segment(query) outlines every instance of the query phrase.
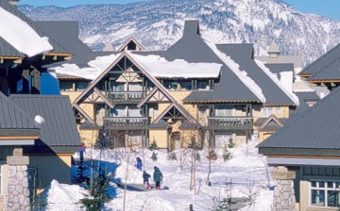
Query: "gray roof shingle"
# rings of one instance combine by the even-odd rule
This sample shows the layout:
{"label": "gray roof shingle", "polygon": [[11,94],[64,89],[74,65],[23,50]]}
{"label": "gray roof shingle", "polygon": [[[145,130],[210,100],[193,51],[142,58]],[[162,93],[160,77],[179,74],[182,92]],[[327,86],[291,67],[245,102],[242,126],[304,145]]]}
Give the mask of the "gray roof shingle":
{"label": "gray roof shingle", "polygon": [[329,65],[340,59],[340,44],[337,45],[326,53],[317,59],[312,63],[303,69],[303,71],[299,74],[307,74],[314,75],[322,71]]}
{"label": "gray roof shingle", "polygon": [[46,121],[40,126],[40,138],[42,142],[50,147],[55,146],[80,146],[80,138],[76,127],[76,123],[73,111],[68,97],[64,96],[57,96],[35,95],[11,95],[10,98],[15,104],[20,106],[26,113],[30,118],[34,119],[35,116],[38,115],[42,116]]}
{"label": "gray roof shingle", "polygon": [[323,68],[323,69],[314,74],[309,78],[307,79],[310,81],[315,81],[340,80],[340,56],[338,59],[324,67]]}
{"label": "gray roof shingle", "polygon": [[[223,63],[204,41],[199,34],[199,26],[198,21],[186,21],[182,38],[164,52],[162,56],[168,60],[183,59],[189,62],[202,62],[223,64]],[[208,101],[215,102],[239,102],[246,101],[261,102],[255,95],[228,67],[224,65],[221,69],[221,75],[220,80],[215,85],[214,91],[196,91],[191,93],[185,100],[185,102],[204,102]]]}
{"label": "gray roof shingle", "polygon": [[1,119],[0,124],[0,136],[35,136],[39,135],[39,130],[36,126],[34,120],[35,119],[28,116],[19,106],[14,103],[6,96],[1,92],[0,93],[0,115]]}
{"label": "gray roof shingle", "polygon": [[[96,55],[90,48],[79,39],[79,29],[78,22],[72,21],[36,21],[35,24],[39,26],[45,33],[45,35],[49,37],[53,37],[54,42],[61,43],[65,46],[66,51],[73,53],[72,62],[76,64],[81,65],[87,64],[89,61],[95,59]],[[59,48],[53,49],[56,51],[61,51],[65,50],[55,45]]]}
{"label": "gray roof shingle", "polygon": [[284,92],[255,62],[252,58],[253,52],[253,44],[222,44],[217,46],[218,48],[229,56],[236,62],[240,65],[240,69],[246,71],[248,75],[255,81],[257,85],[261,87],[262,91],[266,98],[266,104],[275,105],[290,105],[294,106],[295,104]]}
{"label": "gray roof shingle", "polygon": [[292,63],[288,64],[290,63],[281,63],[283,64],[277,63],[271,63],[273,64],[268,63],[264,65],[268,68],[269,68],[272,73],[279,73],[287,71],[294,71],[294,64]]}
{"label": "gray roof shingle", "polygon": [[340,88],[336,88],[331,94],[324,98],[311,108],[306,110],[296,117],[290,118],[284,127],[280,129],[273,135],[258,146],[261,152],[267,149],[275,149],[286,150],[287,154],[295,149],[313,149],[317,153],[316,149],[321,150],[340,150],[340,140],[339,142],[340,132],[339,128],[340,126],[340,111],[339,107],[340,101]]}

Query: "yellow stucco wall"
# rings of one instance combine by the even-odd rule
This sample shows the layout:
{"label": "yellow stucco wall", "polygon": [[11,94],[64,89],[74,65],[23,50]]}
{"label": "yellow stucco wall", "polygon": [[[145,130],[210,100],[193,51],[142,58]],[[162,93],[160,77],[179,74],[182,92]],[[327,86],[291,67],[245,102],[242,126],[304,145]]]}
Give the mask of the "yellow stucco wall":
{"label": "yellow stucco wall", "polygon": [[[253,108],[253,115],[255,119],[263,117],[268,117],[270,115],[274,115],[279,118],[288,118],[289,116],[289,107],[287,106],[284,106],[280,107],[263,107],[259,110],[254,110]],[[265,109],[266,109],[269,108],[270,110],[267,114],[265,111]],[[269,112],[271,113],[269,114],[268,114]]]}
{"label": "yellow stucco wall", "polygon": [[75,102],[73,101],[83,92],[75,91],[63,91],[62,90],[61,95],[69,96],[70,100],[71,103]]}
{"label": "yellow stucco wall", "polygon": [[82,144],[83,142],[86,147],[93,147],[96,143],[97,140],[99,136],[99,130],[79,130],[80,136],[82,142]]}
{"label": "yellow stucco wall", "polygon": [[261,143],[263,141],[272,135],[274,133],[262,132],[260,130],[259,134],[258,139]]}
{"label": "yellow stucco wall", "polygon": [[72,163],[72,154],[57,154],[57,155],[61,161],[62,160],[67,166],[71,167]]}
{"label": "yellow stucco wall", "polygon": [[154,140],[155,141],[158,147],[161,148],[168,148],[168,131],[165,129],[152,129],[154,130],[149,130],[149,139],[150,143],[148,144],[152,144]]}

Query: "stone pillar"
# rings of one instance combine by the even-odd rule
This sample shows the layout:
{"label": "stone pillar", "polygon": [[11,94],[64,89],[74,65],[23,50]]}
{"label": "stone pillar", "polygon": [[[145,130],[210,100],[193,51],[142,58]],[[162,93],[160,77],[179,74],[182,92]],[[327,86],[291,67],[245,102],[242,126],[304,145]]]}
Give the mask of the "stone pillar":
{"label": "stone pillar", "polygon": [[274,190],[274,195],[272,211],[294,211],[296,210],[295,205],[296,203],[294,187],[294,180],[296,176],[296,175],[295,171],[289,171],[286,167],[278,166],[280,167],[275,167],[273,173],[273,178],[276,182],[276,186]]}
{"label": "stone pillar", "polygon": [[30,211],[30,203],[29,194],[28,181],[27,166],[29,163],[29,157],[23,155],[23,148],[17,148],[13,150],[13,155],[7,157],[6,161],[8,166],[8,176],[7,193],[4,198],[5,200],[5,205],[8,211]]}

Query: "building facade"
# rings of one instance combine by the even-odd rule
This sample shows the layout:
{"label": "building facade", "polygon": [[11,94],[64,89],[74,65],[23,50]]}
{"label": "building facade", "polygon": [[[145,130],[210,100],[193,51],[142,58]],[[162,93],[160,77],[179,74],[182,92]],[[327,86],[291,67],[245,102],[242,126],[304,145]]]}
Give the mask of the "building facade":
{"label": "building facade", "polygon": [[[212,44],[201,38],[198,21],[186,21],[182,38],[165,51],[147,51],[138,43],[131,38],[115,52],[104,52],[93,60],[89,61],[86,68],[82,68],[78,65],[78,70],[70,70],[67,66],[52,68],[59,78],[63,95],[69,95],[78,118],[78,126],[83,142],[90,146],[101,139],[113,140],[114,146],[148,146],[155,142],[160,148],[172,148],[176,146],[187,146],[193,142],[202,147],[224,147],[246,143],[251,140],[252,135],[259,135],[254,123],[258,118],[267,117],[274,115],[278,118],[288,118],[290,111],[296,108],[299,103],[296,95],[290,90],[284,88],[268,67],[261,61],[254,59],[252,44]],[[85,78],[90,79],[91,83],[85,90],[76,90],[77,83]],[[68,91],[66,87],[72,87]]]}

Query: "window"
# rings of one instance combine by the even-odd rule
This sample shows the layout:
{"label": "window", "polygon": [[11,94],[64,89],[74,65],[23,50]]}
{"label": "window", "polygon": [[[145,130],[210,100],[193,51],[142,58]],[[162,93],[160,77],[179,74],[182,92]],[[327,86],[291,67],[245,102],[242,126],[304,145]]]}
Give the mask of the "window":
{"label": "window", "polygon": [[331,207],[339,207],[340,205],[340,182],[328,181],[311,181],[310,187],[311,193],[310,191],[311,197],[311,204],[312,206]]}
{"label": "window", "polygon": [[205,80],[198,80],[197,83],[197,90],[209,90],[209,82]]}
{"label": "window", "polygon": [[89,83],[87,82],[77,82],[76,85],[76,91],[81,91],[86,89]]}
{"label": "window", "polygon": [[164,85],[167,89],[174,90],[192,90],[192,81],[190,80],[180,80],[176,81],[172,80],[166,80],[164,81]]}
{"label": "window", "polygon": [[67,81],[60,81],[60,90],[63,91],[73,91],[73,82]]}
{"label": "window", "polygon": [[167,89],[172,90],[176,90],[180,88],[179,86],[180,86],[178,82],[177,81],[173,81],[168,80],[164,81],[164,85]]}
{"label": "window", "polygon": [[268,117],[268,116],[272,115],[273,111],[273,108],[269,107],[265,107],[264,109],[263,107],[264,115],[264,116]]}

